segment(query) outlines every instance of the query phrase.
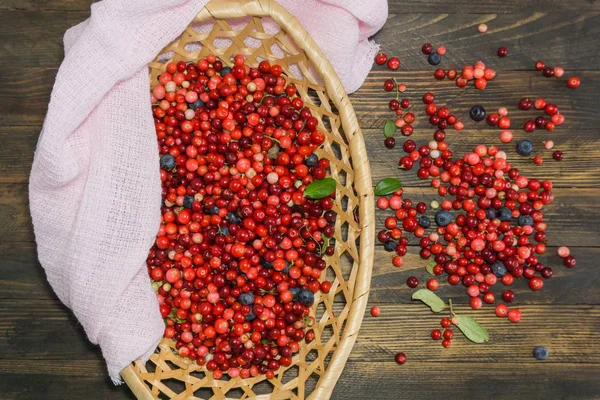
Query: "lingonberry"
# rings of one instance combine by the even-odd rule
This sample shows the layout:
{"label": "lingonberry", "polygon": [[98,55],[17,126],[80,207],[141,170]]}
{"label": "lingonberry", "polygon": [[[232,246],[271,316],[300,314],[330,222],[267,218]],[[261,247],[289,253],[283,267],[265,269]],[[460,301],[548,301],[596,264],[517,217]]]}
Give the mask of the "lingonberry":
{"label": "lingonberry", "polygon": [[437,329],[436,329],[431,332],[431,336],[433,340],[440,340],[442,336],[442,334],[441,330]]}
{"label": "lingonberry", "polygon": [[387,68],[393,71],[398,69],[399,68],[400,68],[401,63],[398,57],[391,57],[387,62]]}
{"label": "lingonberry", "polygon": [[401,365],[405,364],[407,360],[407,356],[402,352],[400,352],[396,354],[395,358],[395,362],[400,365]]}
{"label": "lingonberry", "polygon": [[393,80],[391,79],[389,79],[385,81],[383,85],[384,89],[385,90],[389,92],[390,91],[394,90],[394,89],[396,86]]}
{"label": "lingonberry", "polygon": [[451,340],[453,337],[453,331],[450,329],[445,329],[443,333],[443,338],[447,340]]}
{"label": "lingonberry", "polygon": [[389,137],[385,139],[384,143],[385,147],[389,149],[393,149],[395,147],[396,143],[395,138],[391,137]]}
{"label": "lingonberry", "polygon": [[511,322],[515,323],[520,321],[522,317],[522,313],[517,309],[513,309],[509,311],[508,312],[508,318]]}
{"label": "lingonberry", "polygon": [[442,341],[442,346],[446,348],[450,347],[451,345],[451,340],[446,339]]}
{"label": "lingonberry", "polygon": [[426,284],[428,289],[432,291],[433,291],[437,290],[439,286],[439,281],[436,279],[432,278],[428,280]]}
{"label": "lingonberry", "polygon": [[371,315],[374,317],[379,317],[380,315],[380,310],[378,306],[373,306],[370,311]]}
{"label": "lingonberry", "polygon": [[508,49],[505,47],[500,47],[499,49],[498,47],[497,53],[498,57],[500,57],[502,58],[507,56],[508,54]]}
{"label": "lingonberry", "polygon": [[504,304],[498,304],[495,309],[495,314],[499,317],[506,317],[508,313],[508,307]]}
{"label": "lingonberry", "polygon": [[529,110],[533,104],[533,102],[528,98],[522,98],[519,100],[518,107],[519,109],[524,110]]}
{"label": "lingonberry", "polygon": [[575,267],[576,263],[576,258],[570,255],[563,259],[563,263],[567,268],[571,268]]}
{"label": "lingonberry", "polygon": [[577,77],[569,77],[567,81],[567,87],[573,89],[575,89],[579,87],[580,85],[580,79]]}
{"label": "lingonberry", "polygon": [[555,161],[561,161],[563,159],[564,155],[565,154],[561,151],[557,150],[553,152],[552,156]]}
{"label": "lingonberry", "polygon": [[381,52],[377,54],[375,60],[377,64],[382,65],[386,63],[388,59],[387,55],[388,54]]}
{"label": "lingonberry", "polygon": [[419,284],[419,279],[413,276],[407,279],[406,283],[409,288],[414,288],[418,286]]}
{"label": "lingonberry", "polygon": [[511,303],[514,299],[514,292],[511,290],[504,290],[502,294],[502,299],[507,303]]}

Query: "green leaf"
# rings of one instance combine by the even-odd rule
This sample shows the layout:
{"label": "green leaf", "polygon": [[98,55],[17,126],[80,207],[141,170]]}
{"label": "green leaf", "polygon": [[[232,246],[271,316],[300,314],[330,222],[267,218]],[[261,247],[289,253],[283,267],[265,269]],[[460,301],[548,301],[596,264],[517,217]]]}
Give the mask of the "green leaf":
{"label": "green leaf", "polygon": [[304,196],[307,196],[313,199],[321,199],[326,197],[334,193],[336,186],[336,181],[332,178],[325,178],[311,183],[304,189]]}
{"label": "green leaf", "polygon": [[456,316],[458,322],[456,325],[467,338],[472,341],[476,343],[483,343],[489,341],[489,335],[485,329],[473,318],[469,316]]}
{"label": "green leaf", "polygon": [[426,266],[426,270],[429,274],[434,275],[433,268],[435,267],[436,263],[436,262],[432,260],[431,262],[430,260]]}
{"label": "green leaf", "polygon": [[395,134],[397,130],[397,128],[393,120],[387,120],[384,126],[384,136],[387,137],[393,137]]}
{"label": "green leaf", "polygon": [[421,289],[413,293],[412,298],[414,300],[419,300],[421,301],[431,308],[432,311],[437,313],[443,311],[446,307],[446,305],[442,299],[433,292],[427,289]]}
{"label": "green leaf", "polygon": [[374,194],[379,196],[383,196],[388,195],[392,193],[398,189],[402,187],[402,185],[400,181],[394,178],[385,178],[379,182],[376,186],[374,190]]}
{"label": "green leaf", "polygon": [[326,254],[325,253],[329,245],[329,241],[330,241],[329,237],[325,236],[323,236],[323,244],[321,248],[320,255]]}

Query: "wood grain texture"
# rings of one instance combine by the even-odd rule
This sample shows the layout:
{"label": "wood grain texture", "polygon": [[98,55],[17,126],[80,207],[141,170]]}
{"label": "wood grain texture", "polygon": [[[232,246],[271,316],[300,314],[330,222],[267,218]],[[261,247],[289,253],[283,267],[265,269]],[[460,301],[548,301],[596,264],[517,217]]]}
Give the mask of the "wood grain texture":
{"label": "wood grain texture", "polygon": [[[480,2],[474,7],[472,1],[466,0],[429,0],[425,1],[415,0],[400,1],[392,0],[389,3],[389,14],[419,13],[437,13],[441,11],[451,13],[487,13],[506,14],[536,11],[548,13],[562,13],[575,10],[582,11],[600,10],[598,3],[593,0],[571,0],[567,1],[555,0],[532,0],[528,1],[510,0],[491,0]],[[0,10],[49,11],[89,11],[90,5],[98,0],[3,0],[0,4]]]}
{"label": "wood grain texture", "polygon": [[[438,105],[447,105],[467,126],[461,133],[447,129],[448,140],[459,154],[480,143],[495,144],[509,152],[509,160],[525,174],[554,181],[556,202],[546,209],[549,226],[548,252],[539,259],[556,272],[541,292],[531,292],[522,281],[515,282],[516,306],[524,312],[523,321],[516,325],[494,316],[490,306],[472,314],[467,308],[463,285],[440,284],[439,296],[453,299],[458,309],[475,316],[489,331],[493,340],[485,345],[471,344],[458,334],[451,348],[446,350],[428,338],[431,330],[439,325],[440,316],[430,312],[424,305],[410,300],[411,290],[405,286],[406,277],[417,276],[423,284],[429,277],[413,240],[401,269],[391,266],[391,255],[377,245],[369,304],[382,308],[381,318],[366,316],[360,336],[333,395],[332,399],[466,399],[600,399],[600,358],[597,344],[600,338],[599,243],[600,154],[598,101],[600,89],[600,4],[593,0],[490,0],[475,3],[469,0],[390,0],[388,24],[375,38],[387,53],[401,57],[403,67],[394,73],[376,65],[361,89],[351,97],[364,134],[375,183],[382,178],[395,175],[403,181],[407,195],[415,201],[439,200],[427,183],[416,178],[415,173],[397,170],[397,161],[403,155],[400,135],[394,151],[383,148],[382,125],[392,115],[386,105],[392,95],[381,90],[383,81],[392,76],[409,86],[403,97],[410,98],[417,120],[412,138],[420,144],[430,140],[433,131],[423,117],[422,93],[433,90]],[[111,385],[98,347],[90,343],[72,313],[56,299],[38,262],[28,207],[27,182],[36,142],[44,119],[57,68],[63,56],[62,37],[66,29],[88,17],[91,0],[0,0],[0,147],[0,394],[1,399],[133,399],[128,387]],[[545,164],[539,168],[512,152],[514,144],[500,145],[497,130],[468,120],[468,111],[473,104],[482,104],[489,111],[504,105],[509,108],[516,139],[529,137],[540,150],[542,141],[551,139],[566,156],[561,164],[550,160],[550,152],[544,152]],[[481,59],[499,73],[485,91],[456,88],[451,81],[436,82],[420,48],[424,41],[449,48],[439,67],[458,68]],[[518,111],[515,103],[522,97],[544,98],[558,104],[567,122],[550,134],[540,130],[528,135],[517,127],[539,113]],[[546,79],[531,69],[538,58],[568,70],[564,79]],[[579,262],[572,271],[562,267],[556,253],[556,245],[570,245]],[[537,362],[530,354],[535,345],[548,345],[551,355],[547,361]],[[578,74],[583,84],[576,92],[565,87],[565,77]],[[410,356],[407,365],[397,366],[392,357],[401,350]],[[511,55],[501,60],[494,55],[499,46],[508,46]],[[476,32],[478,23],[487,23],[490,29],[485,36]],[[377,212],[377,226],[381,229],[388,212]]]}
{"label": "wood grain texture", "polygon": [[[585,247],[572,249],[578,260],[577,268],[569,269],[562,266],[562,261],[556,254],[556,247],[549,247],[546,254],[539,257],[541,263],[553,268],[554,274],[550,280],[546,280],[544,291],[532,292],[527,286],[525,280],[518,280],[509,288],[515,292],[517,304],[589,304],[600,305],[600,298],[597,294],[597,283],[600,279],[600,269],[596,267],[596,261],[600,256],[600,249]],[[35,244],[31,242],[0,243],[0,300],[22,299],[33,300],[53,300],[57,297],[50,287],[35,252]],[[428,261],[421,260],[418,254],[420,247],[410,246],[402,267],[397,269],[390,261],[394,253],[385,252],[381,246],[377,246],[373,266],[373,277],[371,285],[370,300],[373,304],[388,303],[411,303],[410,297],[413,290],[408,288],[405,283],[409,276],[417,276],[424,287],[425,280],[432,278],[425,270]],[[450,286],[442,277],[438,294],[444,298],[451,298],[458,303],[466,301],[464,285]],[[492,289],[498,297],[506,287],[499,284]]]}

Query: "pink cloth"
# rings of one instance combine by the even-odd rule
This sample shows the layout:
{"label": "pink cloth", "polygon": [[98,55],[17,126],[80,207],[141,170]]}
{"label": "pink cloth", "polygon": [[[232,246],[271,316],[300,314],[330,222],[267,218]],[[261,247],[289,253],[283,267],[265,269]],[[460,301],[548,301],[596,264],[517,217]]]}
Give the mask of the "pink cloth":
{"label": "pink cloth", "polygon": [[[60,299],[72,310],[83,326],[91,342],[100,345],[111,377],[115,383],[120,382],[119,372],[134,359],[148,360],[162,336],[164,325],[144,262],[156,235],[160,219],[161,186],[159,176],[159,160],[151,110],[147,65],[161,49],[180,34],[205,4],[207,0],[105,0],[92,5],[91,18],[67,31],[64,38],[66,55],[57,75],[46,118],[36,151],[29,186],[31,211],[40,260],[50,283]],[[377,46],[367,39],[383,25],[387,17],[387,0],[280,0],[281,4],[296,16],[327,55],[348,91],[354,91],[362,84],[371,66]]]}

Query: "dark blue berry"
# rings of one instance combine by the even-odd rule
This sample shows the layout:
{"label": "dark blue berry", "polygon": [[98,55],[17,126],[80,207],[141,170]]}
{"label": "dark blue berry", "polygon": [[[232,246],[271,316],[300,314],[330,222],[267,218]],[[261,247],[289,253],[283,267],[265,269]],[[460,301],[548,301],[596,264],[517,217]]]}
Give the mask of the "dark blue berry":
{"label": "dark blue berry", "polygon": [[492,273],[497,277],[500,278],[507,273],[507,270],[503,263],[504,262],[499,261],[492,264],[491,269]]}
{"label": "dark blue berry", "polygon": [[305,161],[305,165],[309,167],[312,167],[317,165],[318,163],[318,157],[316,154],[312,153],[308,155]]}
{"label": "dark blue berry", "polygon": [[389,241],[385,243],[384,242],[384,247],[385,251],[391,252],[394,251],[397,245],[394,241]]}
{"label": "dark blue berry", "polygon": [[418,220],[418,224],[422,227],[426,229],[430,227],[431,225],[431,220],[426,216],[420,216]]}
{"label": "dark blue berry", "polygon": [[469,114],[471,118],[472,119],[478,122],[484,120],[486,117],[486,112],[484,107],[480,105],[476,105],[471,108],[471,109]]}
{"label": "dark blue berry", "polygon": [[172,155],[168,154],[164,154],[160,159],[160,166],[162,169],[169,170],[173,169],[175,166],[175,159]]}
{"label": "dark blue berry", "polygon": [[428,63],[431,65],[437,65],[441,62],[441,58],[440,54],[434,51],[430,53],[428,57]]}
{"label": "dark blue berry", "polygon": [[532,226],[533,224],[533,220],[531,216],[527,215],[520,215],[518,219],[518,224],[521,226],[527,226],[525,225]]}
{"label": "dark blue berry", "polygon": [[211,214],[215,215],[219,213],[220,209],[220,208],[216,206],[212,206],[214,207],[211,207],[210,212]]}
{"label": "dark blue berry", "polygon": [[530,140],[526,139],[523,139],[517,143],[516,150],[519,155],[524,156],[529,156],[533,151],[533,144]]}
{"label": "dark blue berry", "polygon": [[496,210],[492,208],[488,208],[486,211],[486,217],[491,220],[497,217],[497,212]]}
{"label": "dark blue berry", "polygon": [[194,102],[195,103],[190,103],[189,106],[192,110],[196,110],[196,109],[205,107],[205,103],[199,99]]}
{"label": "dark blue berry", "polygon": [[308,289],[302,289],[298,294],[298,298],[301,303],[306,306],[311,306],[314,302],[314,294]]}
{"label": "dark blue berry", "polygon": [[498,210],[498,218],[502,221],[507,221],[511,220],[512,216],[512,213],[510,209],[506,207],[503,207]]}
{"label": "dark blue berry", "polygon": [[293,297],[292,301],[298,301],[298,295],[301,289],[298,287],[294,287],[290,288],[290,290],[291,294],[292,292]]}
{"label": "dark blue berry", "polygon": [[229,67],[223,67],[220,73],[222,77],[223,77],[231,73],[232,71],[233,70]]}
{"label": "dark blue berry", "polygon": [[254,303],[255,297],[252,293],[248,292],[247,293],[243,293],[239,295],[238,300],[242,305],[250,305]]}
{"label": "dark blue berry", "polygon": [[221,233],[226,236],[230,235],[230,232],[228,227],[221,227],[220,230],[221,228]]}
{"label": "dark blue berry", "polygon": [[544,346],[536,346],[533,351],[533,354],[536,359],[540,360],[544,360],[548,358],[549,354],[549,353],[548,349]]}
{"label": "dark blue berry", "polygon": [[282,272],[282,273],[287,274],[288,273],[291,266],[291,263],[288,261],[286,261],[286,265],[283,271]]}
{"label": "dark blue berry", "polygon": [[186,208],[191,208],[194,201],[194,197],[189,195],[187,195],[184,197],[183,206]]}
{"label": "dark blue berry", "polygon": [[245,318],[246,321],[252,321],[257,318],[256,317],[256,316],[252,311],[251,309],[249,313],[249,314],[246,315]]}
{"label": "dark blue berry", "polygon": [[226,217],[229,222],[234,224],[238,224],[241,222],[241,218],[236,214],[232,212],[228,212]]}
{"label": "dark blue berry", "polygon": [[273,267],[272,263],[265,260],[266,259],[261,259],[260,262],[263,267],[263,268],[270,269]]}
{"label": "dark blue berry", "polygon": [[449,211],[443,210],[439,210],[435,215],[435,221],[438,226],[444,227],[448,225],[452,220],[452,215]]}

